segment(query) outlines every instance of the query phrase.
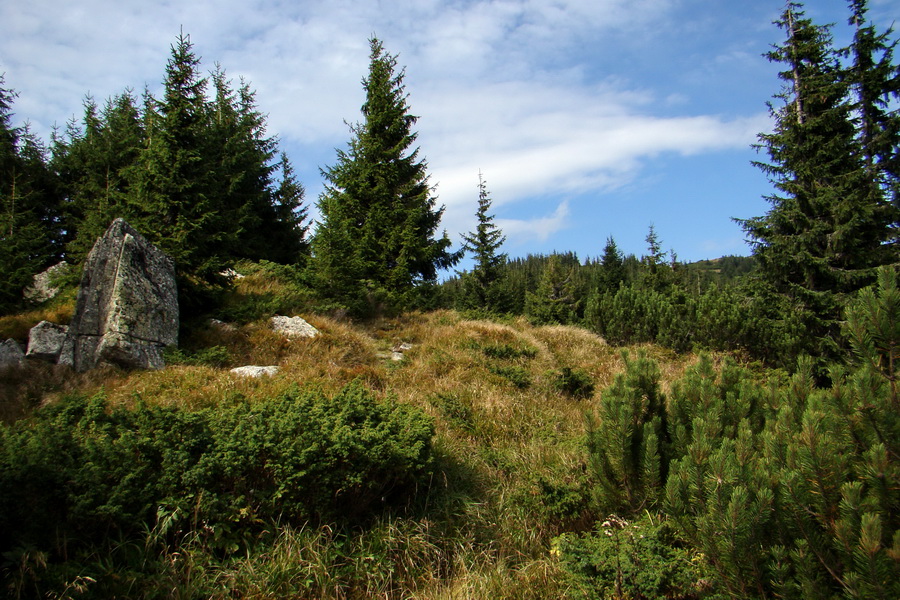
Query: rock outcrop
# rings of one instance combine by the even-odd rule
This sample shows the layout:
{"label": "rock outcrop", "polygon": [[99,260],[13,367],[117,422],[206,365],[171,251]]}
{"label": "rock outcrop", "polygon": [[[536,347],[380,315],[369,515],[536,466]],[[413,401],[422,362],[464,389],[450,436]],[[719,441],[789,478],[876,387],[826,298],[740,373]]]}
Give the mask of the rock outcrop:
{"label": "rock outcrop", "polygon": [[0,369],[15,367],[19,367],[23,365],[25,360],[25,356],[17,342],[12,339],[8,339],[0,343]]}
{"label": "rock outcrop", "polygon": [[320,332],[314,327],[300,317],[273,316],[270,321],[272,329],[288,337],[307,337],[312,338],[318,336]]}
{"label": "rock outcrop", "polygon": [[105,361],[129,368],[143,368],[158,369],[164,366],[162,351],[165,346],[176,344],[179,324],[176,279],[172,261],[123,220],[117,218],[94,246],[87,258],[77,299],[75,311],[58,362],[70,365],[78,371],[85,371]]}
{"label": "rock outcrop", "polygon": [[30,329],[26,357],[31,358],[35,358],[52,362],[57,362],[65,340],[68,329],[68,327],[47,321],[42,321]]}

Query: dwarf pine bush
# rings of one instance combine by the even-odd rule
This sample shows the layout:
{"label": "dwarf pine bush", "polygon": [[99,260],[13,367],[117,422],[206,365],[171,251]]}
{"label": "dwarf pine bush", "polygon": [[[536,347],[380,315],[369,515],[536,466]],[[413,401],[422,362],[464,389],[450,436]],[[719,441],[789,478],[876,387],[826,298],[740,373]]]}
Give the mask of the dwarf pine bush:
{"label": "dwarf pine bush", "polygon": [[267,523],[362,519],[385,507],[402,505],[430,468],[433,420],[417,409],[390,401],[379,402],[359,384],[352,384],[330,399],[317,391],[290,390],[280,397],[252,403],[239,399],[195,412],[140,404],[136,409],[110,407],[103,397],[75,397],[38,412],[34,418],[0,430],[0,550],[32,546],[48,551],[101,542],[110,537],[125,538],[153,525],[160,515],[177,524],[172,533],[203,530],[211,545],[230,552],[240,547],[240,538]]}

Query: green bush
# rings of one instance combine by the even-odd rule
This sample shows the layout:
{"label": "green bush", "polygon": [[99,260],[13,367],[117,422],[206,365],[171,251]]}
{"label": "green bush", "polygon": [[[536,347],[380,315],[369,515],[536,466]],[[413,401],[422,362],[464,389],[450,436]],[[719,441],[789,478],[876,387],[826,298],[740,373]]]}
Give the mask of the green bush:
{"label": "green bush", "polygon": [[612,598],[645,598],[690,599],[715,597],[699,557],[678,540],[667,521],[655,521],[648,517],[631,522],[611,514],[607,519],[597,526],[596,531],[582,535],[566,534],[557,538],[554,547],[563,568],[573,580],[576,598],[588,600]]}
{"label": "green bush", "polygon": [[585,399],[591,397],[595,388],[593,381],[588,373],[582,369],[577,368],[563,367],[560,371],[553,374],[552,383],[553,388],[558,392],[565,394],[574,398]]}
{"label": "green bush", "polygon": [[538,352],[536,348],[523,342],[515,343],[485,343],[474,340],[468,340],[465,345],[466,348],[482,353],[486,357],[492,359],[510,361],[521,359],[532,359],[536,357]]}
{"label": "green bush", "polygon": [[212,545],[223,550],[236,550],[242,536],[275,521],[299,524],[309,520],[361,520],[385,507],[402,505],[430,468],[433,421],[420,411],[391,401],[379,402],[359,384],[352,384],[331,399],[317,392],[294,389],[280,397],[251,404],[240,400],[196,412],[140,405],[133,410],[109,407],[103,397],[71,399],[37,413],[33,420],[0,429],[0,551],[31,546],[50,551],[83,544],[99,543],[111,536],[126,537],[150,526],[162,515],[179,525],[171,533],[202,530]]}

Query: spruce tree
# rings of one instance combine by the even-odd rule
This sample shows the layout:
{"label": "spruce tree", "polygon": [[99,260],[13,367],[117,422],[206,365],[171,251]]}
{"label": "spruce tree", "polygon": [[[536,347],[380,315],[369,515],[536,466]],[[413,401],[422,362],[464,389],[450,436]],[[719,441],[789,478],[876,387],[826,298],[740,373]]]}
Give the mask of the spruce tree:
{"label": "spruce tree", "polygon": [[601,293],[615,293],[619,286],[625,279],[624,258],[613,237],[609,236],[604,247],[601,263],[602,268],[599,286]]}
{"label": "spruce tree", "polygon": [[767,198],[772,207],[765,216],[739,221],[750,237],[763,281],[784,299],[782,310],[800,320],[808,334],[807,349],[820,355],[834,352],[830,339],[837,333],[841,296],[872,283],[876,266],[897,261],[897,251],[889,245],[896,221],[889,203],[885,202],[865,165],[865,155],[855,124],[855,104],[850,101],[850,79],[839,62],[828,27],[817,26],[803,16],[801,4],[791,2],[777,23],[787,34],[786,42],[768,54],[769,60],[785,65],[779,76],[787,85],[777,97],[781,105],[769,105],[775,124],[774,132],[760,135],[760,147],[768,152],[771,161],[755,163],[767,174],[778,192]]}
{"label": "spruce tree", "polygon": [[418,135],[411,129],[418,119],[410,113],[403,81],[405,72],[397,67],[397,57],[385,52],[381,41],[372,37],[368,76],[363,81],[367,99],[362,107],[363,121],[350,127],[353,137],[347,150],[339,150],[337,164],[324,170],[326,187],[318,202],[321,218],[313,243],[313,273],[320,291],[359,313],[373,310],[384,304],[394,309],[407,308],[421,298],[421,289],[436,281],[437,270],[453,267],[462,253],[449,251],[451,243],[446,235],[434,238],[444,207],[437,208],[425,161],[419,158],[419,150],[413,146]]}
{"label": "spruce tree", "polygon": [[525,295],[525,313],[538,324],[566,324],[574,322],[577,318],[580,305],[580,297],[577,291],[575,281],[575,271],[577,267],[577,258],[575,265],[565,266],[564,261],[564,255],[554,254],[547,259],[536,288],[534,292],[528,291]]}
{"label": "spruce tree", "polygon": [[472,272],[463,275],[465,303],[473,307],[488,310],[506,310],[508,303],[504,301],[499,284],[503,276],[502,267],[506,264],[507,254],[498,252],[506,239],[502,232],[493,222],[494,216],[489,213],[492,201],[481,173],[479,171],[479,188],[478,208],[476,215],[478,223],[474,232],[463,234],[464,249],[472,253],[476,262]]}
{"label": "spruce tree", "polygon": [[132,168],[133,186],[129,199],[135,227],[174,259],[183,289],[194,288],[197,282],[216,283],[219,279],[217,274],[227,266],[227,258],[236,245],[238,226],[222,208],[219,199],[211,196],[210,178],[215,177],[216,171],[209,168],[206,92],[208,80],[199,73],[200,60],[194,52],[190,37],[181,33],[174,44],[166,69],[163,100],[148,99],[145,118],[149,120],[146,142]]}
{"label": "spruce tree", "polygon": [[277,185],[272,195],[272,206],[274,221],[268,231],[267,237],[270,245],[271,260],[285,264],[305,265],[310,252],[309,247],[308,232],[310,227],[308,212],[308,208],[305,204],[305,188],[296,178],[292,164],[286,154],[282,152],[275,171],[280,174]]}

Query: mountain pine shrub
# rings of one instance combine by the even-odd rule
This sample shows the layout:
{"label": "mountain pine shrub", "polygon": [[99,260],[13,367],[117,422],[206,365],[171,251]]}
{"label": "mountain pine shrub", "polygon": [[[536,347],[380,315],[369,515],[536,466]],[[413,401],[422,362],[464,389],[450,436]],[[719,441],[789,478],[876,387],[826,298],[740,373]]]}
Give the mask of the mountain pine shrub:
{"label": "mountain pine shrub", "polygon": [[430,468],[433,421],[417,409],[391,401],[379,402],[359,384],[351,384],[331,399],[316,391],[290,390],[280,397],[251,403],[239,398],[196,412],[140,404],[134,409],[111,407],[101,395],[93,398],[74,397],[38,412],[34,419],[0,429],[0,550],[29,546],[60,554],[112,538],[127,539],[164,517],[175,524],[170,533],[199,532],[211,547],[227,551],[238,550],[244,538],[275,522],[301,524],[307,521],[357,521],[390,506],[402,506]]}

